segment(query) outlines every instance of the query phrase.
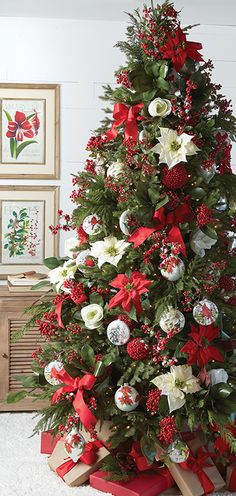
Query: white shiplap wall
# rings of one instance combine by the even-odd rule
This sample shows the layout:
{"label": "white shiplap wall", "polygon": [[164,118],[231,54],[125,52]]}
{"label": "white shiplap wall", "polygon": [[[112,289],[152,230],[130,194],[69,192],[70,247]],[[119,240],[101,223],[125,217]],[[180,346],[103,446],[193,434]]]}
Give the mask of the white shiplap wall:
{"label": "white shiplap wall", "polygon": [[[105,21],[86,21],[63,19],[18,18],[2,18],[0,20],[0,44],[1,48],[0,77],[1,82],[27,82],[35,83],[44,82],[61,84],[61,179],[57,181],[0,180],[0,184],[57,184],[61,186],[61,196],[60,205],[63,210],[70,211],[72,206],[69,199],[71,188],[71,181],[70,174],[82,168],[84,159],[86,155],[84,148],[92,130],[96,128],[102,115],[101,109],[102,103],[98,97],[102,92],[102,83],[114,83],[113,71],[123,62],[123,56],[113,47],[117,40],[124,38],[125,22]],[[235,74],[236,62],[235,46],[236,42],[236,26],[224,25],[222,17],[220,25],[205,24],[194,29],[189,39],[202,42],[204,46],[204,55],[206,59],[210,58],[214,61],[215,67],[214,79],[223,85],[223,90],[236,106],[236,78]],[[185,24],[193,22],[190,18],[185,20]],[[63,251],[63,240],[61,240],[61,255]],[[236,163],[236,153],[233,162]]]}

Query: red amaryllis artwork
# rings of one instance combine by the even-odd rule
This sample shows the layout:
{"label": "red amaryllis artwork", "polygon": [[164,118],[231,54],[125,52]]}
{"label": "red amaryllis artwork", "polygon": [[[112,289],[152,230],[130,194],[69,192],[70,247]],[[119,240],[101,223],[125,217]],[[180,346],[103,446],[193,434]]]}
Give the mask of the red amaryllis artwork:
{"label": "red amaryllis artwork", "polygon": [[201,325],[197,326],[190,323],[191,331],[188,335],[192,338],[187,341],[180,351],[188,355],[187,362],[188,365],[197,365],[201,367],[207,364],[213,360],[220,362],[224,362],[224,358],[220,350],[214,345],[210,344],[214,339],[218,337],[219,332],[219,328],[212,325],[205,326]]}
{"label": "red amaryllis artwork", "polygon": [[134,305],[138,314],[142,313],[142,307],[140,297],[144,293],[148,292],[148,288],[152,283],[152,281],[146,279],[146,275],[137,271],[133,271],[129,277],[124,274],[119,274],[109,285],[113,287],[120,290],[110,301],[108,307],[109,309],[113,308],[117,306],[122,306],[123,310],[129,312],[132,304]]}
{"label": "red amaryllis artwork", "polygon": [[15,112],[14,119],[7,110],[3,110],[8,120],[8,124],[7,129],[6,136],[10,141],[10,153],[12,158],[16,160],[19,156],[22,151],[28,146],[37,142],[33,137],[37,136],[40,125],[40,120],[37,112],[35,110],[27,115],[24,112],[18,111]]}

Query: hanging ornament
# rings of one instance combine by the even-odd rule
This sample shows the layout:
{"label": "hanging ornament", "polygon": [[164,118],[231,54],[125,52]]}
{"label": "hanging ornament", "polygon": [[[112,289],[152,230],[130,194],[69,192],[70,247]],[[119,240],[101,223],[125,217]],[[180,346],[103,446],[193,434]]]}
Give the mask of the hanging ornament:
{"label": "hanging ornament", "polygon": [[150,346],[141,338],[133,338],[127,345],[127,352],[128,354],[132,359],[137,361],[144,360],[149,357],[150,351]]}
{"label": "hanging ornament", "polygon": [[78,463],[77,462],[83,453],[85,448],[86,443],[84,438],[77,429],[77,428],[74,427],[67,435],[65,438],[64,443],[64,448],[68,456],[72,459],[74,463]]}
{"label": "hanging ornament", "polygon": [[90,235],[94,235],[99,233],[102,229],[102,222],[100,218],[97,214],[93,214],[88,216],[84,219],[82,226],[86,234]]}
{"label": "hanging ornament", "polygon": [[167,333],[170,331],[174,331],[176,333],[180,332],[183,328],[185,324],[185,318],[182,312],[179,311],[179,310],[172,307],[168,307],[170,308],[161,315],[159,323],[162,330]]}
{"label": "hanging ornament", "polygon": [[44,370],[44,374],[45,378],[49,384],[53,385],[53,386],[61,384],[61,383],[58,379],[54,378],[51,374],[53,368],[58,372],[60,372],[64,367],[63,363],[59,361],[56,360],[49,363],[49,364],[45,366]]}
{"label": "hanging ornament", "polygon": [[128,384],[125,383],[125,384],[118,389],[115,394],[114,400],[116,405],[121,411],[128,412],[132,411],[137,408],[140,399],[137,390]]}
{"label": "hanging ornament", "polygon": [[216,205],[215,208],[218,211],[225,211],[228,207],[227,197],[224,195],[222,196],[221,196]]}
{"label": "hanging ornament", "polygon": [[119,319],[113,321],[108,325],[107,330],[107,336],[110,342],[114,345],[121,346],[127,343],[129,339],[130,335],[130,330],[127,324]]}
{"label": "hanging ornament", "polygon": [[185,270],[185,266],[182,260],[177,256],[171,256],[167,258],[161,263],[160,267],[160,271],[163,277],[168,280],[173,282],[178,280],[183,275]]}
{"label": "hanging ornament", "polygon": [[[83,250],[78,253],[76,260],[76,265],[78,266],[82,266],[86,264],[86,261],[87,259],[90,255],[90,249],[86,249],[88,250]],[[88,270],[84,267],[79,267],[79,271],[83,273],[87,271]]]}
{"label": "hanging ornament", "polygon": [[128,210],[125,210],[121,215],[119,221],[119,225],[122,232],[123,233],[126,235],[129,235],[130,233],[129,226],[129,222],[131,214],[132,213]]}
{"label": "hanging ornament", "polygon": [[167,169],[169,168],[167,166],[163,167],[162,174],[162,179],[161,181],[168,189],[175,190],[182,188],[186,185],[189,180],[189,178],[187,170],[183,164],[181,163],[180,163],[176,165],[171,169]]}
{"label": "hanging ornament", "polygon": [[214,323],[218,316],[218,309],[216,305],[212,302],[206,299],[199,301],[194,307],[193,310],[193,316],[195,320],[198,324],[206,326],[210,325]]}
{"label": "hanging ornament", "polygon": [[199,166],[198,170],[199,170],[200,175],[203,179],[206,184],[208,184],[215,175],[216,173],[216,164],[214,163],[211,167],[205,168],[203,166]]}
{"label": "hanging ornament", "polygon": [[186,443],[179,439],[173,442],[169,447],[167,451],[168,454],[170,459],[173,463],[182,463],[186,461],[188,459],[190,451],[189,448]]}

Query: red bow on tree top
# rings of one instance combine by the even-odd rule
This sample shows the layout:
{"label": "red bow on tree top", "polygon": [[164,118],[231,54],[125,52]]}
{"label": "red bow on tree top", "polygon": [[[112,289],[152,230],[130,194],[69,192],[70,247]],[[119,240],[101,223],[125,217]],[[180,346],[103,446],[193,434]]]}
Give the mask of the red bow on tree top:
{"label": "red bow on tree top", "polygon": [[116,128],[120,126],[124,123],[126,123],[125,126],[124,143],[126,143],[130,138],[134,141],[138,140],[137,139],[138,133],[138,128],[137,121],[141,121],[145,118],[139,115],[140,111],[144,106],[143,102],[130,107],[120,103],[116,103],[114,107],[113,116],[114,122],[111,129],[103,135],[106,136],[108,141],[115,139],[118,134],[118,130]]}
{"label": "red bow on tree top", "polygon": [[171,243],[175,242],[179,244],[182,253],[186,257],[186,249],[185,244],[183,240],[181,232],[177,224],[182,223],[189,222],[193,219],[194,215],[190,207],[186,204],[182,204],[166,215],[164,207],[158,208],[160,209],[154,212],[153,219],[155,226],[150,228],[145,227],[141,227],[136,230],[129,238],[128,242],[134,242],[134,248],[136,248],[142,244],[151,234],[158,230],[162,230],[168,227],[172,226],[169,230],[167,234],[168,241]]}
{"label": "red bow on tree top", "polygon": [[202,43],[188,41],[185,34],[179,26],[173,33],[174,35],[173,37],[172,34],[167,34],[168,42],[161,47],[162,55],[164,59],[172,59],[173,64],[176,71],[179,71],[183,66],[185,62],[186,58],[190,58],[195,61],[203,61],[202,55],[197,51],[202,49]]}

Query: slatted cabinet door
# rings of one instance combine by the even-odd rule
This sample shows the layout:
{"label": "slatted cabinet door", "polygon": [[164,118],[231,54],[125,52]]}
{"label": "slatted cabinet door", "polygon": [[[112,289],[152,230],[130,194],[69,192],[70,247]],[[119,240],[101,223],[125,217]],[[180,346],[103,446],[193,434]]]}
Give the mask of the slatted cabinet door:
{"label": "slatted cabinet door", "polygon": [[26,321],[25,315],[23,314],[24,308],[33,303],[36,298],[25,298],[21,294],[21,298],[13,293],[10,297],[3,298],[0,291],[0,318],[0,411],[27,411],[38,410],[47,405],[47,401],[36,401],[30,396],[17,403],[8,404],[4,401],[8,393],[23,390],[21,383],[16,380],[15,376],[22,375],[29,375],[32,373],[30,365],[32,361],[31,354],[43,341],[36,328],[32,329],[26,333],[21,339],[13,342],[12,338],[17,331],[22,327]]}

